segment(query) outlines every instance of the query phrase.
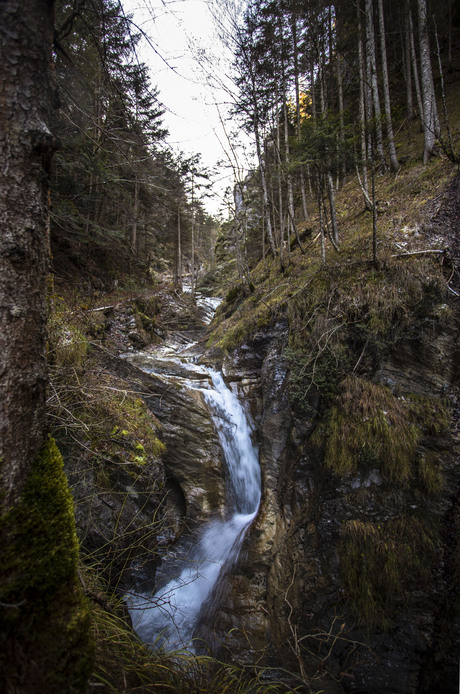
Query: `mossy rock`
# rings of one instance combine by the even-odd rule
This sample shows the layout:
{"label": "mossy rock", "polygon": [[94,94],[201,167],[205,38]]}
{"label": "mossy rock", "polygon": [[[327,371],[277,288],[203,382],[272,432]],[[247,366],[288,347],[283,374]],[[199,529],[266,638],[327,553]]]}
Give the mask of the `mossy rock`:
{"label": "mossy rock", "polygon": [[407,486],[413,484],[414,477],[426,495],[436,495],[442,489],[443,479],[436,455],[423,454],[419,446],[425,434],[438,435],[446,431],[449,421],[449,409],[439,398],[422,397],[411,394],[399,398],[387,387],[356,376],[350,376],[342,382],[340,392],[322,423],[317,428],[312,437],[312,442],[324,449],[325,464],[338,475],[345,476],[378,467],[387,483]]}
{"label": "mossy rock", "polygon": [[78,543],[75,528],[73,504],[63,467],[62,457],[53,440],[49,439],[34,462],[19,503],[5,514],[0,521],[1,544],[0,551],[0,621],[2,628],[0,635],[0,667],[4,691],[60,693],[84,692],[93,663],[93,648],[90,633],[90,619],[88,605],[80,590],[77,571],[78,557]]}
{"label": "mossy rock", "polygon": [[354,519],[344,522],[338,546],[341,576],[344,582],[348,605],[358,622],[369,627],[389,628],[396,614],[398,602],[408,596],[412,590],[418,590],[427,584],[430,579],[432,566],[436,555],[436,547],[439,540],[438,530],[435,524],[427,518],[419,518],[414,515],[404,514],[384,522],[373,522]]}

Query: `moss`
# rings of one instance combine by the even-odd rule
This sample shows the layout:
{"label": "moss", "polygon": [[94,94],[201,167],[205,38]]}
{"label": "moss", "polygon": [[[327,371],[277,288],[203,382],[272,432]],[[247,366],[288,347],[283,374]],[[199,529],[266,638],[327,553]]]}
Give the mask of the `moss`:
{"label": "moss", "polygon": [[158,315],[160,311],[161,307],[160,302],[160,298],[157,294],[149,297],[139,298],[135,301],[135,305],[139,313],[144,314],[149,321],[152,320],[152,317]]}
{"label": "moss", "polygon": [[355,376],[350,376],[341,383],[340,392],[312,435],[312,443],[323,450],[326,466],[342,477],[378,467],[386,483],[418,486],[426,496],[437,496],[443,489],[443,477],[438,453],[428,449],[424,436],[439,436],[447,430],[450,419],[449,409],[446,403],[436,397],[424,397],[412,394],[398,397],[386,387]]}
{"label": "moss", "polygon": [[389,482],[398,483],[407,483],[411,474],[411,467],[421,435],[421,430],[408,416],[408,411],[405,402],[394,396],[388,388],[351,375],[342,384],[341,392],[329,413],[328,417],[313,435],[313,442],[318,445],[324,442],[325,464],[337,474],[344,475],[355,473],[360,469],[379,466],[385,479]]}
{"label": "moss", "polygon": [[228,292],[225,298],[225,303],[229,304],[233,303],[242,293],[242,289],[240,285],[231,288]]}
{"label": "moss", "polygon": [[33,465],[19,503],[3,516],[0,523],[2,542],[0,551],[1,581],[0,585],[1,621],[3,625],[0,644],[0,666],[6,688],[14,687],[23,692],[83,692],[92,666],[92,642],[89,634],[90,622],[88,606],[80,591],[77,572],[78,544],[75,528],[73,505],[63,468],[62,458],[53,440],[48,439]]}
{"label": "moss", "polygon": [[437,453],[432,451],[426,451],[419,456],[417,470],[418,474],[418,479],[420,486],[427,496],[437,496],[442,492],[444,480],[439,461],[439,457]]}
{"label": "moss", "polygon": [[359,520],[351,520],[344,523],[338,547],[341,575],[344,582],[348,603],[358,622],[369,627],[386,628],[390,626],[396,613],[398,601],[409,595],[411,590],[416,590],[429,581],[435,554],[436,531],[428,520],[420,519],[415,516],[404,515],[381,523],[363,522]]}
{"label": "moss", "polygon": [[[156,320],[153,318],[148,317],[148,316],[140,311],[137,311],[137,318],[136,323],[139,325],[137,326],[142,328],[150,334],[156,327]],[[140,321],[140,326],[139,324]]]}
{"label": "moss", "polygon": [[[93,444],[98,445],[101,438],[105,438],[110,433],[110,444],[106,441],[104,448],[104,455],[111,454],[115,455],[125,449],[132,451],[128,461],[138,465],[144,465],[149,462],[149,457],[159,457],[166,451],[166,446],[156,435],[161,426],[159,422],[149,410],[142,399],[122,391],[108,390],[100,394],[95,410],[91,409],[91,416],[99,421],[100,425],[93,433]],[[112,427],[114,420],[119,422]]]}
{"label": "moss", "polygon": [[50,340],[51,350],[49,356],[52,363],[62,367],[72,366],[77,368],[81,366],[87,354],[89,344],[87,339],[79,329],[70,323],[66,323],[61,325],[50,328]]}
{"label": "moss", "polygon": [[410,393],[407,397],[409,411],[412,418],[420,427],[425,434],[438,436],[446,432],[450,422],[450,411],[447,403],[441,399],[436,397],[421,396]]}

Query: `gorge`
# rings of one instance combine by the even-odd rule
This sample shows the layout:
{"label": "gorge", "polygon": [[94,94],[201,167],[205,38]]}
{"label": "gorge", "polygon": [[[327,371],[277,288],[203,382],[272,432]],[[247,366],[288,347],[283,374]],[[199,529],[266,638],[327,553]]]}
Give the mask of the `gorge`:
{"label": "gorge", "polygon": [[[2,0],[0,7],[1,92],[0,283],[0,690],[10,694],[372,694],[457,694],[460,641],[460,12],[452,0],[339,0],[335,3],[251,0],[199,3],[212,13],[219,41],[205,49],[192,41],[203,99],[217,106],[226,162],[205,168],[199,152],[176,150],[167,133],[171,111],[140,58],[146,29],[158,9],[187,33],[175,10],[186,2],[142,2],[151,17],[141,28],[120,0]],[[208,207],[211,181],[221,191],[230,172],[228,189]],[[160,56],[163,70],[177,67]]]}
{"label": "gorge", "polygon": [[[302,410],[292,402],[293,364],[288,353],[289,322],[281,316],[255,330],[238,347],[225,351],[202,341],[206,316],[199,310],[184,331],[185,322],[140,353],[133,347],[126,359],[100,354],[101,364],[138,392],[162,425],[160,436],[167,449],[162,455],[167,495],[162,504],[167,529],[162,540],[153,541],[154,559],[133,549],[132,570],[124,571],[123,588],[136,585],[132,623],[144,640],[174,651],[195,635],[199,649],[244,668],[259,662],[277,679],[281,691],[320,689],[327,692],[388,693],[454,691],[458,626],[458,449],[458,315],[455,301],[448,311],[443,292],[421,290],[422,310],[413,315],[401,310],[401,325],[392,325],[394,346],[377,359],[372,347],[360,358],[361,375],[345,374],[346,387],[334,397],[346,427],[341,434],[341,449],[369,444],[363,454],[351,448],[359,466],[344,473],[329,466],[319,433],[327,415],[316,388],[309,389],[307,407]],[[257,494],[245,507],[236,505],[225,463],[226,453],[206,401],[214,388],[230,397],[217,372],[246,405],[260,459],[262,491],[259,510],[253,521]],[[135,485],[117,477],[116,491],[127,494],[123,504],[112,496],[112,515],[123,542],[123,522],[129,528],[136,518],[142,534],[146,494],[159,473],[144,467]],[[230,561],[225,572],[220,570],[239,532],[242,545],[238,561]],[[101,545],[94,522],[83,533],[89,546]],[[184,316],[183,299],[170,301],[168,315]],[[224,301],[211,328],[219,330],[230,306]],[[376,417],[377,423],[366,428],[363,443],[358,423]],[[390,466],[393,459],[408,472],[404,479]],[[101,511],[97,496],[91,499],[93,520]],[[196,564],[211,546],[211,565]],[[209,567],[213,576],[208,589],[201,584]],[[367,269],[353,281],[365,286]],[[354,360],[359,360],[363,343],[357,344]],[[105,317],[109,325],[115,319],[110,309]],[[84,504],[76,518],[87,516]],[[122,307],[117,312],[129,315],[130,309]],[[396,439],[386,437],[395,428]],[[448,397],[452,414],[445,409]]]}
{"label": "gorge", "polygon": [[[204,526],[195,529],[195,536],[184,536],[174,548],[173,562],[164,561],[158,580],[160,587],[153,596],[136,590],[127,597],[134,628],[145,643],[170,650],[182,647],[195,649],[193,643],[202,608],[206,607],[207,613],[212,612],[212,595],[217,592],[226,571],[237,561],[246,532],[258,511],[261,491],[258,455],[251,438],[251,431],[242,407],[237,398],[226,386],[220,372],[196,365],[197,355],[193,353],[196,342],[187,343],[178,350],[173,333],[160,351],[161,357],[153,352],[132,356],[130,360],[138,363],[148,373],[156,373],[156,364],[160,361],[164,380],[186,391],[195,390],[203,396],[215,425],[223,453],[225,484],[225,497],[223,505],[208,510],[210,516]],[[181,364],[181,376],[174,370],[169,377],[167,352],[172,364]],[[179,576],[171,579],[172,565]],[[187,339],[186,334],[181,333],[182,342]],[[209,306],[209,300],[200,303]]]}

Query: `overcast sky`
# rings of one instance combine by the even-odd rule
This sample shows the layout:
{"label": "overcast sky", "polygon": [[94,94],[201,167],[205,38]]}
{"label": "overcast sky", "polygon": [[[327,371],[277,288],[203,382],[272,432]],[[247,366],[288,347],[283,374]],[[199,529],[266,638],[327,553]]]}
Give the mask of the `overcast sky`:
{"label": "overcast sky", "polygon": [[[158,86],[160,100],[166,108],[164,121],[170,133],[168,141],[175,150],[180,150],[188,154],[201,152],[203,165],[212,169],[219,160],[229,161],[226,153],[228,146],[225,132],[220,121],[219,112],[225,117],[227,96],[206,86],[203,64],[207,62],[198,56],[213,54],[211,71],[216,75],[225,73],[225,61],[228,54],[218,40],[213,19],[206,0],[128,0],[121,0],[126,12],[134,15],[133,20],[150,39],[150,44],[143,39],[138,49],[139,60],[149,65],[152,84]],[[222,180],[214,186],[219,196],[205,204],[209,212],[216,214],[222,206],[223,190],[234,182],[229,169],[222,168],[215,178]]]}

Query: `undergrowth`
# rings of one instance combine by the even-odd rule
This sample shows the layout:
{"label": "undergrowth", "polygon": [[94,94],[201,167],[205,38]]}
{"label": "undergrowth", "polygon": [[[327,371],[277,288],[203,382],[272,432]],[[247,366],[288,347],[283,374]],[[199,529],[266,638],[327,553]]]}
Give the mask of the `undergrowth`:
{"label": "undergrowth", "polygon": [[97,691],[101,688],[107,692],[123,692],[127,694],[137,692],[172,692],[180,694],[198,694],[212,692],[227,694],[280,694],[287,688],[281,683],[266,681],[266,672],[261,669],[232,666],[205,655],[196,655],[186,649],[166,653],[159,648],[149,648],[139,640],[131,628],[124,603],[101,579],[99,574],[83,565],[81,571],[81,579],[91,605],[93,639],[95,644],[95,666],[90,679],[90,690]]}

